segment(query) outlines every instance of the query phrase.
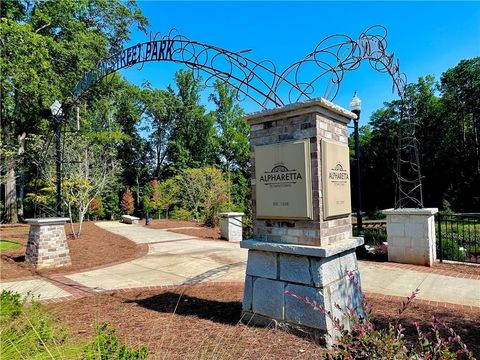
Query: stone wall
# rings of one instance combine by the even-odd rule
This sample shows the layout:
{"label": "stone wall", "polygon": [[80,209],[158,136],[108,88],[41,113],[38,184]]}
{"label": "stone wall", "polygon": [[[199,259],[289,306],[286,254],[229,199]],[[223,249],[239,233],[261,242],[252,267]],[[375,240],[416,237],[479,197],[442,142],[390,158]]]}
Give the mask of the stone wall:
{"label": "stone wall", "polygon": [[37,268],[47,268],[67,266],[71,265],[71,261],[64,226],[66,218],[55,218],[53,219],[28,219],[27,221],[30,225],[29,236],[25,256],[25,260],[32,263]]}
{"label": "stone wall", "polygon": [[271,144],[286,141],[309,139],[311,160],[312,180],[313,220],[298,221],[262,220],[254,220],[254,233],[257,240],[264,241],[279,242],[308,245],[327,245],[352,237],[351,216],[326,221],[321,217],[323,202],[322,186],[321,152],[321,140],[326,139],[335,141],[342,144],[348,144],[347,118],[341,116],[330,110],[320,106],[315,107],[306,109],[302,112],[296,111],[269,114],[263,117],[257,117],[251,121],[251,133],[250,137],[251,145],[252,181],[252,198],[253,218],[255,219],[256,198],[255,193],[255,165],[254,146]]}
{"label": "stone wall", "polygon": [[344,324],[348,326],[345,315],[349,306],[359,312],[363,311],[361,305],[363,300],[361,291],[359,287],[360,279],[356,257],[354,248],[328,257],[304,256],[277,252],[249,250],[243,304],[244,322],[265,323],[274,320],[281,323],[288,323],[293,330],[298,327],[303,331],[315,331],[328,345],[334,342],[336,331],[331,319],[293,296],[307,297],[323,309],[330,312]]}

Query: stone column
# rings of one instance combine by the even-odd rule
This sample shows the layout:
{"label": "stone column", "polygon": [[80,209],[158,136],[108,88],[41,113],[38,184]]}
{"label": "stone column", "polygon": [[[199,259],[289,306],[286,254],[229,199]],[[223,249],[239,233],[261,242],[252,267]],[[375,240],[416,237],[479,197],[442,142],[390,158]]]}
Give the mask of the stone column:
{"label": "stone column", "polygon": [[363,243],[363,238],[352,238],[349,159],[347,125],[356,115],[323,99],[294,104],[283,108],[266,111],[247,116],[246,120],[251,127],[252,197],[254,228],[253,239],[241,241],[241,247],[249,249],[243,304],[243,320],[248,323],[265,324],[273,321],[286,324],[294,329],[300,328],[314,333],[330,344],[335,340],[336,331],[330,318],[324,313],[316,311],[289,294],[308,297],[345,323],[345,316],[336,306],[361,310],[362,297],[355,248]]}
{"label": "stone column", "polygon": [[37,219],[26,219],[26,223],[30,224],[29,236],[25,256],[25,260],[32,263],[37,269],[46,268],[50,268],[67,266],[71,265],[71,261],[64,226],[66,222],[70,218],[39,218]]}
{"label": "stone column", "polygon": [[389,209],[383,211],[387,219],[388,260],[392,262],[429,266],[431,266],[436,259],[436,249],[435,222],[434,215],[438,212],[437,208],[405,208],[401,209]]}
{"label": "stone column", "polygon": [[220,223],[221,237],[227,241],[238,242],[242,240],[243,232],[242,217],[245,213],[237,212],[227,212],[225,213],[220,213],[218,214],[220,218]]}

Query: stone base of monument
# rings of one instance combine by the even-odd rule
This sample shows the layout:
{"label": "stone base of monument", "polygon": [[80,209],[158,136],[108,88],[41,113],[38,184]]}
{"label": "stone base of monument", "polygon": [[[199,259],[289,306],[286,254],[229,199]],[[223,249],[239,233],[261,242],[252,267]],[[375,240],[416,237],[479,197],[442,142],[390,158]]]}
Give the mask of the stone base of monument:
{"label": "stone base of monument", "polygon": [[30,225],[29,236],[25,256],[25,260],[33,264],[37,269],[46,268],[51,268],[67,266],[71,265],[71,261],[64,226],[66,222],[70,218],[39,218],[37,219],[27,219],[26,222]]}
{"label": "stone base of monument", "polygon": [[[241,241],[241,247],[249,249],[244,292],[242,319],[245,323],[262,326],[267,326],[273,322],[301,332],[307,331],[316,338],[329,345],[335,342],[338,331],[328,312],[344,325],[349,326],[346,316],[347,309],[352,308],[361,316],[363,296],[361,289],[355,248],[363,244],[363,238],[352,238],[330,245],[321,247],[313,246],[274,243],[252,240]],[[323,311],[317,310],[291,295],[296,295],[316,303]]]}
{"label": "stone base of monument", "polygon": [[400,209],[388,209],[382,211],[386,216],[387,224],[388,260],[392,262],[429,266],[432,266],[436,258],[435,214],[438,212],[438,208],[402,208]]}

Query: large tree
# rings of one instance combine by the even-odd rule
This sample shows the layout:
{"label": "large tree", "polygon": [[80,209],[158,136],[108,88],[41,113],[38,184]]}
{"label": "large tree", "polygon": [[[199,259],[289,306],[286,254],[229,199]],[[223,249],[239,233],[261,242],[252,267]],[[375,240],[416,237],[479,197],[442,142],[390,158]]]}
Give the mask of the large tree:
{"label": "large tree", "polygon": [[[21,206],[24,185],[22,180],[24,157],[30,156],[25,138],[30,134],[44,133],[51,130],[51,115],[46,111],[56,98],[62,101],[67,119],[76,113],[71,110],[71,89],[80,79],[84,72],[92,68],[100,59],[111,51],[119,49],[128,38],[133,27],[144,30],[147,22],[133,1],[124,2],[119,0],[65,1],[22,1],[10,0],[1,2],[1,42],[0,64],[2,75],[0,84],[1,88],[0,109],[2,120],[2,162],[8,165],[2,171],[2,200],[6,208],[4,220],[13,222],[17,220],[17,199]],[[97,98],[98,92],[104,93],[109,83],[105,83],[82,100],[83,109],[88,109]],[[17,187],[17,179],[20,173],[20,182]]]}

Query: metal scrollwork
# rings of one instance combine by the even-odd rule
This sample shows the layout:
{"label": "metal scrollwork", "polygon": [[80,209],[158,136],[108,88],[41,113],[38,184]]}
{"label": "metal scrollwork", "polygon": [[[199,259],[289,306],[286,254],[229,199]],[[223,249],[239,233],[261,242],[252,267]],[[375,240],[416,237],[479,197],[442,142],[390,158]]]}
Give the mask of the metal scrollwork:
{"label": "metal scrollwork", "polygon": [[236,89],[238,100],[249,98],[262,108],[279,107],[313,98],[319,95],[315,88],[324,88],[323,97],[333,102],[339,91],[341,83],[346,73],[357,69],[362,62],[368,62],[375,71],[388,74],[392,80],[392,91],[396,91],[401,100],[401,117],[399,128],[400,133],[396,171],[397,181],[396,207],[423,206],[421,176],[418,155],[418,142],[415,136],[416,123],[412,104],[407,93],[407,78],[400,70],[399,60],[387,51],[387,31],[385,27],[377,25],[369,28],[356,39],[343,35],[332,35],[320,41],[313,51],[281,72],[277,70],[275,63],[269,60],[255,61],[242,55],[247,51],[232,51],[211,45],[191,40],[180,34],[174,29],[164,36],[159,33],[150,34],[150,40],[122,50],[102,60],[93,70],[89,71],[75,87],[72,93],[75,102],[97,82],[109,74],[124,68],[136,66],[141,70],[146,62],[159,61],[167,61],[183,64],[192,71],[194,77],[203,77],[206,86],[211,86],[213,81],[219,79],[228,83]]}

